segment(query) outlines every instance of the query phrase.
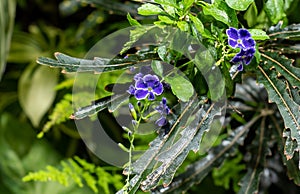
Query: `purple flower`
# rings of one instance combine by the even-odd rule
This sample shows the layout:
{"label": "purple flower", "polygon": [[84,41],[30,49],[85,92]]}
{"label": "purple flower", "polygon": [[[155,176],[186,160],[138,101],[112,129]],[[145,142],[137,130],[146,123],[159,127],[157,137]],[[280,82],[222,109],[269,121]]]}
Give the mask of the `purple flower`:
{"label": "purple flower", "polygon": [[246,29],[240,29],[238,30],[232,27],[228,29],[227,28],[226,33],[228,37],[228,43],[231,47],[236,48],[240,48],[240,52],[236,54],[232,60],[230,61],[238,65],[237,71],[242,71],[243,69],[243,65],[247,65],[250,63],[254,56],[256,50],[255,49],[255,42],[252,38],[250,32]]}
{"label": "purple flower", "polygon": [[163,86],[159,79],[156,75],[147,74],[146,76],[140,77],[136,80],[135,87],[134,95],[137,100],[141,100],[147,98],[147,96],[149,100],[153,100],[155,99],[155,95],[161,95],[163,91]]}
{"label": "purple flower", "polygon": [[161,127],[167,124],[168,121],[167,121],[166,117],[162,116],[154,123],[156,124],[160,127]]}
{"label": "purple flower", "polygon": [[145,75],[142,73],[138,73],[134,76],[134,80],[136,81],[140,80],[138,79],[141,78]]}
{"label": "purple flower", "polygon": [[228,43],[231,47],[236,48],[247,49],[251,48],[255,46],[255,42],[252,38],[250,33],[247,29],[243,29],[243,28],[238,30],[234,28],[230,27],[230,28],[226,30],[226,33],[228,37]]}
{"label": "purple flower", "polygon": [[162,98],[162,102],[161,100],[160,105],[155,108],[160,114],[161,116],[155,123],[160,127],[161,127],[167,124],[168,122],[166,118],[166,117],[170,112],[170,110],[168,106],[167,107],[167,102],[166,98]]}
{"label": "purple flower", "polygon": [[254,48],[252,48],[245,50],[241,49],[241,51],[235,55],[233,59],[230,61],[232,62],[239,65],[237,69],[240,71],[244,70],[243,69],[243,65],[248,65],[250,63],[254,56],[255,50]]}
{"label": "purple flower", "polygon": [[161,102],[159,103],[161,104],[154,109],[157,110],[160,114],[164,115],[168,115],[170,112],[170,110],[168,106],[167,105],[167,101],[165,97],[163,97]]}
{"label": "purple flower", "polygon": [[135,91],[135,87],[132,85],[130,85],[127,91],[130,95],[134,95]]}

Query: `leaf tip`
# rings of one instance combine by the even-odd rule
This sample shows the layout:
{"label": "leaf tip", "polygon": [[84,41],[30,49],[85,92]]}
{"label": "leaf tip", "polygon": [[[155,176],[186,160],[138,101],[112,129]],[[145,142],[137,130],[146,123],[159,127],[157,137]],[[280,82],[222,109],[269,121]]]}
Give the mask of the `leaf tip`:
{"label": "leaf tip", "polygon": [[55,52],[54,55],[56,58],[62,53],[59,52]]}
{"label": "leaf tip", "polygon": [[37,138],[40,139],[44,136],[44,132],[42,130],[38,135],[37,133]]}

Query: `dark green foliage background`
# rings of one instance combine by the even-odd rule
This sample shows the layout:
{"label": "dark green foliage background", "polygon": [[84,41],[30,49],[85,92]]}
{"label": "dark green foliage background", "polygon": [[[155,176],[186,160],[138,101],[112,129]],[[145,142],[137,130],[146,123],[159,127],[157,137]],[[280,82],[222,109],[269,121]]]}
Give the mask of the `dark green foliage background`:
{"label": "dark green foliage background", "polygon": [[[0,194],[37,194],[94,193],[89,187],[79,188],[72,180],[67,188],[57,183],[47,182],[32,182],[26,183],[21,180],[28,172],[44,169],[47,165],[60,166],[60,161],[77,156],[106,170],[110,175],[103,173],[103,176],[109,177],[108,184],[109,192],[114,193],[118,191],[124,182],[125,177],[119,178],[123,170],[108,165],[92,154],[85,146],[76,130],[74,122],[67,119],[72,112],[71,99],[72,85],[74,78],[70,75],[60,74],[59,70],[42,67],[35,62],[37,58],[41,56],[53,58],[53,53],[58,51],[73,56],[82,57],[97,40],[117,30],[130,26],[126,17],[128,12],[144,24],[151,23],[156,17],[145,17],[137,14],[137,8],[140,4],[134,1],[108,0],[89,0],[94,4],[84,3],[71,6],[60,0],[51,1],[41,0],[17,0],[13,32],[7,26],[12,25],[11,20],[6,23],[0,23],[8,29],[7,35],[4,39],[10,44],[10,50],[6,55],[1,52],[1,66],[0,71],[4,67],[2,60],[6,58],[6,67],[0,83]],[[247,172],[247,167],[243,162],[243,157],[228,157],[219,169],[215,168],[199,185],[194,185],[187,193],[232,193],[236,193],[239,189],[238,183]],[[276,145],[270,146],[273,156],[266,158],[270,167],[279,179],[276,183],[261,183],[261,190],[265,193],[299,193],[300,189],[287,177],[287,168],[296,169],[291,177],[295,177],[294,182],[300,184],[299,170],[292,163],[287,167],[282,164],[282,157],[276,146],[283,152],[283,145]],[[254,98],[244,100],[241,95],[233,99],[233,103],[244,102],[252,109],[243,111],[243,117],[235,113],[230,113],[232,129],[251,120],[256,113],[255,109],[265,107],[276,110],[275,104],[268,104],[267,94],[265,90],[258,91],[244,91],[244,95],[248,94]],[[295,0],[290,9],[286,10],[286,23],[300,23],[300,0]],[[276,18],[272,21],[264,22],[262,17],[254,21],[243,17],[239,13],[238,18],[246,28],[254,26],[267,28],[277,23]],[[119,126],[107,122],[108,134],[118,142],[128,145]],[[107,82],[99,86],[99,98],[108,95],[104,90],[104,85],[111,83],[119,76],[118,71],[103,76]],[[258,131],[251,128],[247,137],[244,137],[246,143],[260,144],[257,134],[264,130],[258,126],[254,126]],[[184,162],[178,173],[184,172],[186,166],[206,157],[205,153],[201,156],[191,153]],[[251,151],[251,145],[246,148],[241,145],[237,145],[232,152],[227,153],[233,155],[244,156]],[[284,123],[276,115],[270,117],[267,124],[272,125],[276,129]],[[137,145],[144,146],[155,137],[150,136],[146,138],[137,137]],[[295,66],[300,67],[299,54],[295,54],[287,49],[288,56],[296,60]],[[107,111],[103,111],[97,116],[105,120],[114,120]],[[261,1],[257,1],[257,9],[252,12],[259,12],[263,9]],[[222,150],[222,146],[214,147],[213,153]],[[100,193],[105,192],[104,186],[98,185]],[[281,141],[281,133],[277,133],[277,137],[271,137]],[[201,18],[205,21],[212,21],[212,17]],[[285,48],[285,43],[278,44],[278,48]],[[42,139],[37,138],[37,134],[44,135]],[[10,18],[8,16],[1,14],[1,18]],[[36,111],[34,115],[29,115],[30,111]],[[248,87],[252,88],[254,84],[250,82]],[[227,135],[225,131],[220,140]],[[264,131],[267,139],[269,132]],[[267,150],[263,150],[263,154],[267,154]],[[9,46],[5,44],[1,49]],[[240,84],[236,87],[244,88]],[[51,83],[46,87],[45,83]],[[261,118],[260,122],[266,122]],[[215,166],[207,166],[211,169]]]}

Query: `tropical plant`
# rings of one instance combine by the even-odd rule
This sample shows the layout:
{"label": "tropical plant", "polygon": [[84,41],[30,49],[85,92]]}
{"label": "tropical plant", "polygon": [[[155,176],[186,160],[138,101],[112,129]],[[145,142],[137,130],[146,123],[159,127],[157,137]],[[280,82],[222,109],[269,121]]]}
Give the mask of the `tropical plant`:
{"label": "tropical plant", "polygon": [[[299,53],[300,24],[290,24],[288,19],[299,0],[289,1],[277,0],[259,1],[217,0],[210,2],[198,0],[155,0],[151,2],[142,1],[136,12],[143,17],[134,18],[135,14],[128,14],[127,18],[132,27],[128,39],[112,58],[99,57],[83,59],[56,52],[55,59],[40,56],[37,61],[40,64],[63,69],[64,73],[85,72],[93,72],[111,75],[124,76],[120,82],[116,79],[110,79],[105,88],[102,81],[96,86],[114,93],[99,99],[93,99],[92,105],[84,104],[69,116],[76,121],[84,119],[107,110],[112,114],[120,114],[126,105],[130,122],[119,124],[124,130],[129,143],[118,144],[128,155],[128,161],[124,166],[125,182],[123,188],[116,193],[135,193],[139,190],[155,193],[182,193],[199,183],[211,172],[217,185],[222,185],[239,193],[252,193],[267,190],[274,184],[285,193],[285,179],[282,175],[286,169],[288,178],[293,180],[296,185],[300,184],[299,157],[297,152],[300,148],[300,111],[299,107],[300,69],[294,59]],[[145,123],[158,133],[153,139],[138,134],[145,128]],[[45,176],[51,177],[54,172],[50,169],[47,174],[27,175],[24,180],[45,180]],[[149,143],[148,149],[140,155],[137,149],[137,143],[140,139],[143,144]],[[147,18],[152,21],[154,25],[141,25]],[[83,1],[100,5],[107,1]],[[202,154],[193,158],[190,151]],[[187,166],[186,170],[180,165]]]}

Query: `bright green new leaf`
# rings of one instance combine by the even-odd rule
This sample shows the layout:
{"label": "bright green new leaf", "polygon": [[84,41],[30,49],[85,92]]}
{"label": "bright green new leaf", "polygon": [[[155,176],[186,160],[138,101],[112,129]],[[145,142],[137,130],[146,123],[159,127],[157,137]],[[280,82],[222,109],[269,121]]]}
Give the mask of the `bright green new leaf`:
{"label": "bright green new leaf", "polygon": [[155,2],[161,5],[165,5],[170,6],[176,8],[177,6],[176,0],[154,0]]}
{"label": "bright green new leaf", "polygon": [[189,26],[187,22],[185,21],[178,21],[177,24],[178,28],[183,31],[186,32],[189,30]]}
{"label": "bright green new leaf", "polygon": [[173,24],[176,22],[170,18],[171,17],[159,15],[158,18],[161,22],[168,24]]}
{"label": "bright green new leaf", "polygon": [[162,5],[162,6],[166,13],[168,13],[170,16],[175,17],[176,17],[176,10],[177,12],[176,8],[175,8],[172,6],[166,5]]}
{"label": "bright green new leaf", "polygon": [[249,31],[251,34],[253,39],[256,40],[264,40],[269,39],[269,37],[266,33],[266,32],[260,29],[249,29]]}
{"label": "bright green new leaf", "polygon": [[191,20],[194,24],[197,30],[201,33],[205,32],[204,31],[204,26],[200,19],[196,17],[191,14],[189,14],[189,16]]}
{"label": "bright green new leaf", "polygon": [[222,22],[228,25],[229,26],[236,27],[237,29],[238,25],[238,21],[237,16],[235,11],[231,8],[222,0],[217,0],[212,4],[205,4],[205,6],[203,6],[203,12],[205,15],[209,15],[213,17],[217,20]]}
{"label": "bright green new leaf", "polygon": [[235,10],[240,11],[245,11],[247,9],[250,4],[254,2],[254,0],[225,0],[228,6]]}
{"label": "bright green new leaf", "polygon": [[144,4],[140,7],[138,9],[138,13],[141,15],[147,16],[150,15],[156,15],[160,14],[164,12],[161,8],[153,4],[147,3],[145,4]]}
{"label": "bright green new leaf", "polygon": [[184,8],[184,11],[188,10],[193,4],[195,1],[196,0],[185,0],[181,1],[181,2]]}
{"label": "bright green new leaf", "polygon": [[166,82],[170,84],[171,86],[172,92],[181,100],[185,102],[189,100],[192,96],[194,92],[193,86],[188,80],[183,77],[179,75],[175,75],[177,76],[171,77],[169,76],[165,77]]}
{"label": "bright green new leaf", "polygon": [[127,19],[129,22],[131,26],[141,26],[141,25],[138,21],[131,17],[131,16],[128,12],[127,17]]}
{"label": "bright green new leaf", "polygon": [[130,31],[130,39],[129,41],[125,43],[123,49],[119,52],[122,54],[124,53],[133,46],[133,44],[137,42],[146,32],[152,28],[151,26],[136,26],[136,28],[134,28],[131,30]]}

